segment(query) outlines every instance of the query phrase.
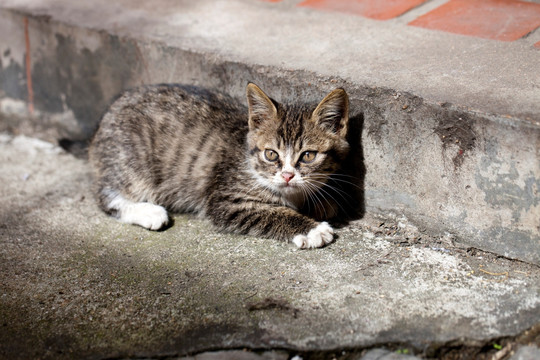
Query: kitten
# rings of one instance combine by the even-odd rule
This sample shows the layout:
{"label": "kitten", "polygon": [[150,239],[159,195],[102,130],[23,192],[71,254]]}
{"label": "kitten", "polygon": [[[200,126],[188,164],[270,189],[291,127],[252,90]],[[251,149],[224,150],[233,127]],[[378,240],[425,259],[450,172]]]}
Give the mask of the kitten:
{"label": "kitten", "polygon": [[103,210],[123,222],[134,224],[157,231],[169,223],[168,212],[196,212],[208,219],[221,230],[291,241],[300,248],[321,247],[333,241],[334,229],[325,221],[338,215],[340,203],[347,195],[339,186],[340,167],[349,152],[348,131],[348,96],[342,88],[330,92],[317,106],[278,104],[253,83],[247,85],[248,109],[226,95],[191,86],[175,85],[160,85],[144,87],[126,92],[114,102],[103,118],[90,146],[89,155],[95,174],[98,203]]}

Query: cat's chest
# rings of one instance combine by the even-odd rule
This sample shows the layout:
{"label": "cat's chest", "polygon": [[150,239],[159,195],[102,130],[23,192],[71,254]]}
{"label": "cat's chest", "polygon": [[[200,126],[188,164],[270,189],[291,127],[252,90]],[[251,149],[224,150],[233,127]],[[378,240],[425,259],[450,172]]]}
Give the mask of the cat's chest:
{"label": "cat's chest", "polygon": [[304,205],[306,201],[305,196],[303,193],[295,192],[294,193],[288,194],[282,194],[281,198],[281,202],[286,206],[290,207],[296,210],[300,210]]}

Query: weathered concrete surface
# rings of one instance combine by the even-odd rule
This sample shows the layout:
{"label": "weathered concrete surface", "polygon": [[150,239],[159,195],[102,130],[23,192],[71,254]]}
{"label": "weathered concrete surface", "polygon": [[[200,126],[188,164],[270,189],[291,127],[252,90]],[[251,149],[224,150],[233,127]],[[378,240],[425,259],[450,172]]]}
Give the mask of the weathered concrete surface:
{"label": "weathered concrete surface", "polygon": [[538,347],[529,346],[526,346],[519,348],[511,358],[510,360],[532,360],[539,359],[540,357],[540,351]]}
{"label": "weathered concrete surface", "polygon": [[264,239],[220,234],[211,229],[208,222],[185,215],[176,216],[174,226],[163,232],[153,232],[119,223],[99,212],[91,196],[88,164],[47,143],[22,136],[1,135],[0,143],[0,359],[55,358],[105,358],[179,356],[219,349],[280,349],[292,355],[298,352],[364,349],[382,345],[409,350],[409,354],[438,357],[441,346],[483,346],[520,333],[540,323],[540,269],[536,266],[454,246],[450,235],[432,238],[403,217],[382,220],[369,216],[337,231],[338,239],[328,247],[313,251],[298,251],[292,245]]}
{"label": "weathered concrete surface", "polygon": [[255,353],[244,350],[230,350],[228,351],[218,351],[208,352],[197,354],[193,356],[189,356],[178,358],[178,360],[288,360],[289,356],[287,352],[281,351],[270,351],[264,352],[260,354]]}
{"label": "weathered concrete surface", "polygon": [[[246,81],[255,81],[277,100],[318,100],[333,87],[344,86],[350,94],[354,115],[365,115],[359,123],[365,168],[365,204],[368,212],[393,212],[406,215],[436,235],[451,232],[458,242],[540,265],[540,93],[539,52],[531,46],[538,33],[512,43],[470,38],[407,26],[399,22],[380,22],[341,14],[323,13],[295,7],[293,1],[272,5],[259,1],[159,1],[150,3],[138,1],[94,2],[90,4],[60,0],[0,0],[0,34],[10,34],[0,38],[0,106],[0,128],[35,134],[50,139],[84,139],[90,136],[107,104],[123,89],[145,83],[182,82],[218,88],[242,99]],[[24,56],[26,52],[24,19],[28,15],[28,32],[35,109],[42,116],[26,117],[27,81]]]}

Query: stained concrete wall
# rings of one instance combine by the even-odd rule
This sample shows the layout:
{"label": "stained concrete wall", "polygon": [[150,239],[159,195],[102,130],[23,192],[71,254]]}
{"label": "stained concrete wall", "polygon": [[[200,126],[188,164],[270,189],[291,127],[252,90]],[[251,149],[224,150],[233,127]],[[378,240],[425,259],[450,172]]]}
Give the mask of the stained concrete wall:
{"label": "stained concrete wall", "polygon": [[[49,138],[86,139],[90,137],[106,107],[122,89],[148,83],[179,82],[216,88],[242,99],[247,81],[254,81],[278,101],[317,101],[333,88],[343,86],[350,94],[352,115],[364,119],[357,124],[363,150],[359,155],[366,169],[365,178],[359,183],[365,187],[366,211],[402,213],[422,224],[429,233],[452,234],[459,243],[540,265],[540,202],[538,192],[540,185],[540,127],[536,122],[474,112],[451,104],[437,103],[409,93],[379,86],[368,86],[362,83],[303,70],[233,61],[212,52],[194,51],[186,47],[113,35],[109,32],[68,25],[43,16],[30,16],[25,31],[25,14],[8,10],[0,10],[0,34],[10,34],[0,37],[0,129],[38,132]],[[34,117],[29,109],[27,73],[31,73],[34,109]],[[25,56],[29,48],[31,69],[27,72]],[[28,33],[29,43],[24,42]]]}

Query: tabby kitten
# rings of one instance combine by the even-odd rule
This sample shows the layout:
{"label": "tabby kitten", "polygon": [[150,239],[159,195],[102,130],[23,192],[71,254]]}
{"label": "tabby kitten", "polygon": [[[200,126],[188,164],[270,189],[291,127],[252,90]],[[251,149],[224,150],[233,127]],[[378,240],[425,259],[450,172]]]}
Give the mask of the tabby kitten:
{"label": "tabby kitten", "polygon": [[337,89],[328,94],[317,106],[281,105],[271,99],[255,84],[250,83],[247,87],[248,110],[227,95],[191,86],[175,85],[159,85],[139,88],[125,93],[115,102],[104,116],[89,149],[90,160],[95,173],[98,203],[103,210],[123,222],[134,224],[157,231],[169,223],[168,212],[196,212],[209,219],[221,230],[291,241],[300,248],[322,247],[333,240],[334,230],[325,220],[335,217],[340,207],[338,202],[344,193],[332,179],[340,170],[340,165],[348,153],[349,145],[346,139],[348,127],[348,97],[344,89]]}

